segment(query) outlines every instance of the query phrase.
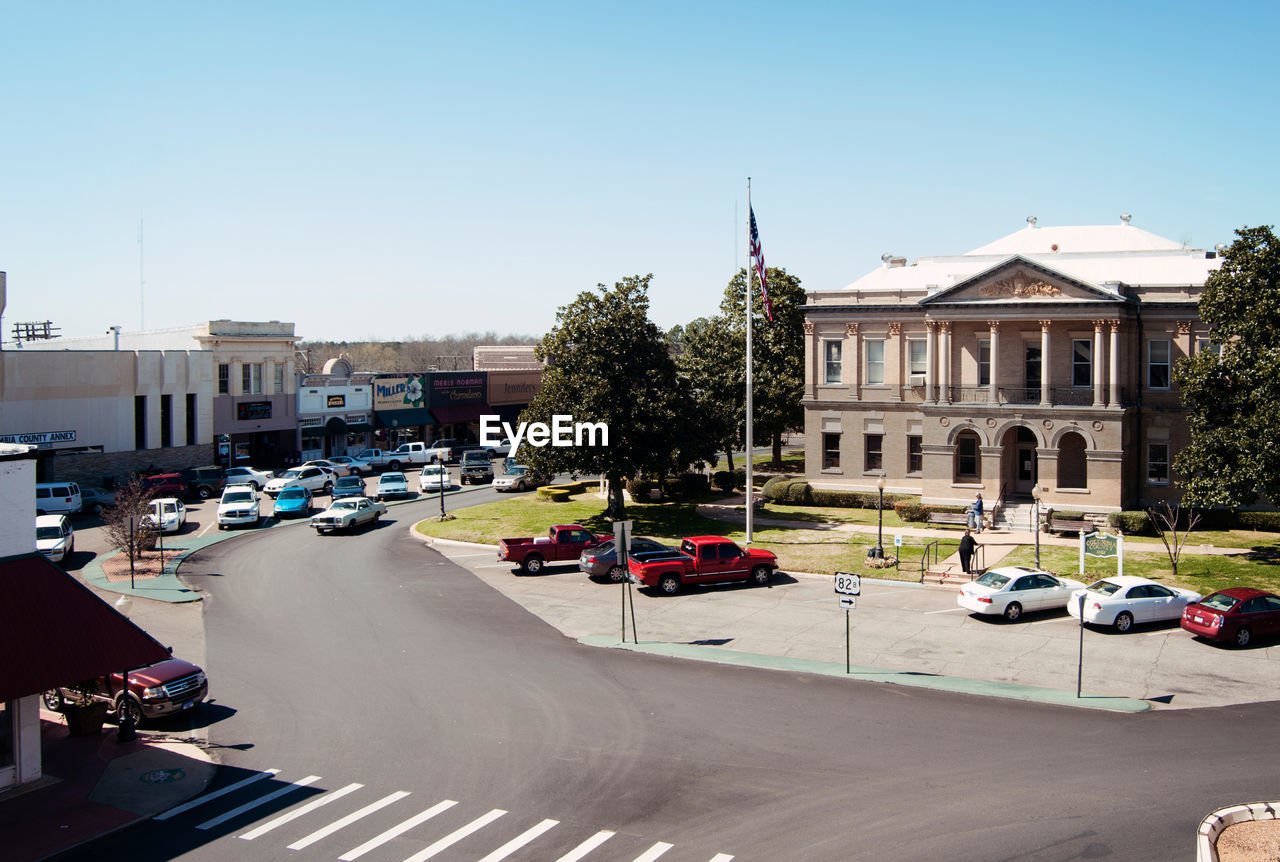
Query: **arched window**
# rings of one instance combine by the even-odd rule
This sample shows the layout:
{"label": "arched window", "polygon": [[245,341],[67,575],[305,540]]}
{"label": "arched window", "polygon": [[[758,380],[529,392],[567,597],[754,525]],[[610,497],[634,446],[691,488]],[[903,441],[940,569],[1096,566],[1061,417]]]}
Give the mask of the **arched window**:
{"label": "arched window", "polygon": [[981,477],[980,439],[974,431],[962,431],[957,435],[955,454],[955,477],[957,481],[972,482],[979,481]]}
{"label": "arched window", "polygon": [[1072,432],[1066,434],[1060,439],[1058,451],[1058,486],[1064,488],[1087,488],[1086,442],[1080,434]]}

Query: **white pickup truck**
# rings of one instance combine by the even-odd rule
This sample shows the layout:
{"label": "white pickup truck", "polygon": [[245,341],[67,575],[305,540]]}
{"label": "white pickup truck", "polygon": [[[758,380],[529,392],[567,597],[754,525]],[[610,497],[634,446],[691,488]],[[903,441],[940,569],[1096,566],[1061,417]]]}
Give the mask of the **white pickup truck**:
{"label": "white pickup truck", "polygon": [[394,450],[385,450],[377,448],[366,448],[354,457],[359,461],[366,463],[371,467],[381,470],[399,471],[411,465],[423,465],[434,462],[425,443],[418,442],[404,443]]}

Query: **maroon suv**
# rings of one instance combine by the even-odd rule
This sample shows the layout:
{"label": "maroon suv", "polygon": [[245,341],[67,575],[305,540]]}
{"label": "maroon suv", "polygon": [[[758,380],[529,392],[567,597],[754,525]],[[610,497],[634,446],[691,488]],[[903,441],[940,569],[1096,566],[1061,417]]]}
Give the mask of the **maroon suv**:
{"label": "maroon suv", "polygon": [[[136,726],[144,722],[188,711],[204,700],[208,693],[206,673],[200,667],[185,661],[173,658],[128,673],[129,691],[127,697],[122,696],[123,676],[120,672],[93,680],[93,700],[107,702],[119,717],[121,703],[132,712]],[[66,705],[81,703],[83,698],[71,687],[62,687],[46,691],[42,697],[45,708],[61,712]]]}
{"label": "maroon suv", "polygon": [[142,479],[142,487],[145,493],[151,498],[168,497],[183,499],[187,494],[187,484],[181,474],[176,472],[147,476]]}

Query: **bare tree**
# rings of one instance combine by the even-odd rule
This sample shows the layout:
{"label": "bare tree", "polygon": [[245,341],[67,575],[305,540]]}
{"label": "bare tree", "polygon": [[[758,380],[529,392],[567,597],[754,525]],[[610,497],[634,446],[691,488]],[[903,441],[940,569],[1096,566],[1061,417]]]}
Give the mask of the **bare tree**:
{"label": "bare tree", "polygon": [[135,477],[124,487],[117,490],[115,507],[104,514],[104,532],[110,546],[127,554],[132,566],[140,556],[141,551],[154,549],[156,542],[156,527],[143,517],[150,512],[151,498],[144,489],[140,478]]}
{"label": "bare tree", "polygon": [[1172,573],[1176,579],[1178,572],[1178,563],[1185,545],[1195,527],[1202,519],[1202,513],[1188,508],[1185,514],[1186,526],[1179,536],[1179,526],[1183,519],[1182,505],[1172,506],[1166,501],[1155,507],[1148,508],[1147,512],[1165,547],[1171,563]]}

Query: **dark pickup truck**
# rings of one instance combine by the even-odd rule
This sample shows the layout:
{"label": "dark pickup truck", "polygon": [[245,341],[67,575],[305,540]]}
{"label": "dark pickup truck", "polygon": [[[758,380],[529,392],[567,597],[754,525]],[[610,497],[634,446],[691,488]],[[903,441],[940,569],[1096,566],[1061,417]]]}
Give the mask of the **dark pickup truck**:
{"label": "dark pickup truck", "polygon": [[538,574],[547,562],[558,561],[576,561],[583,551],[612,539],[612,535],[600,535],[592,533],[580,525],[555,525],[549,528],[548,535],[540,538],[526,537],[501,539],[498,546],[498,560],[518,563],[524,573]]}
{"label": "dark pickup truck", "polygon": [[679,551],[642,553],[629,557],[628,566],[630,572],[640,584],[655,588],[662,594],[674,595],[686,584],[709,584],[739,581],[749,581],[759,585],[767,585],[777,567],[777,556],[769,551],[754,549],[743,549],[727,538],[714,536],[683,538]]}

